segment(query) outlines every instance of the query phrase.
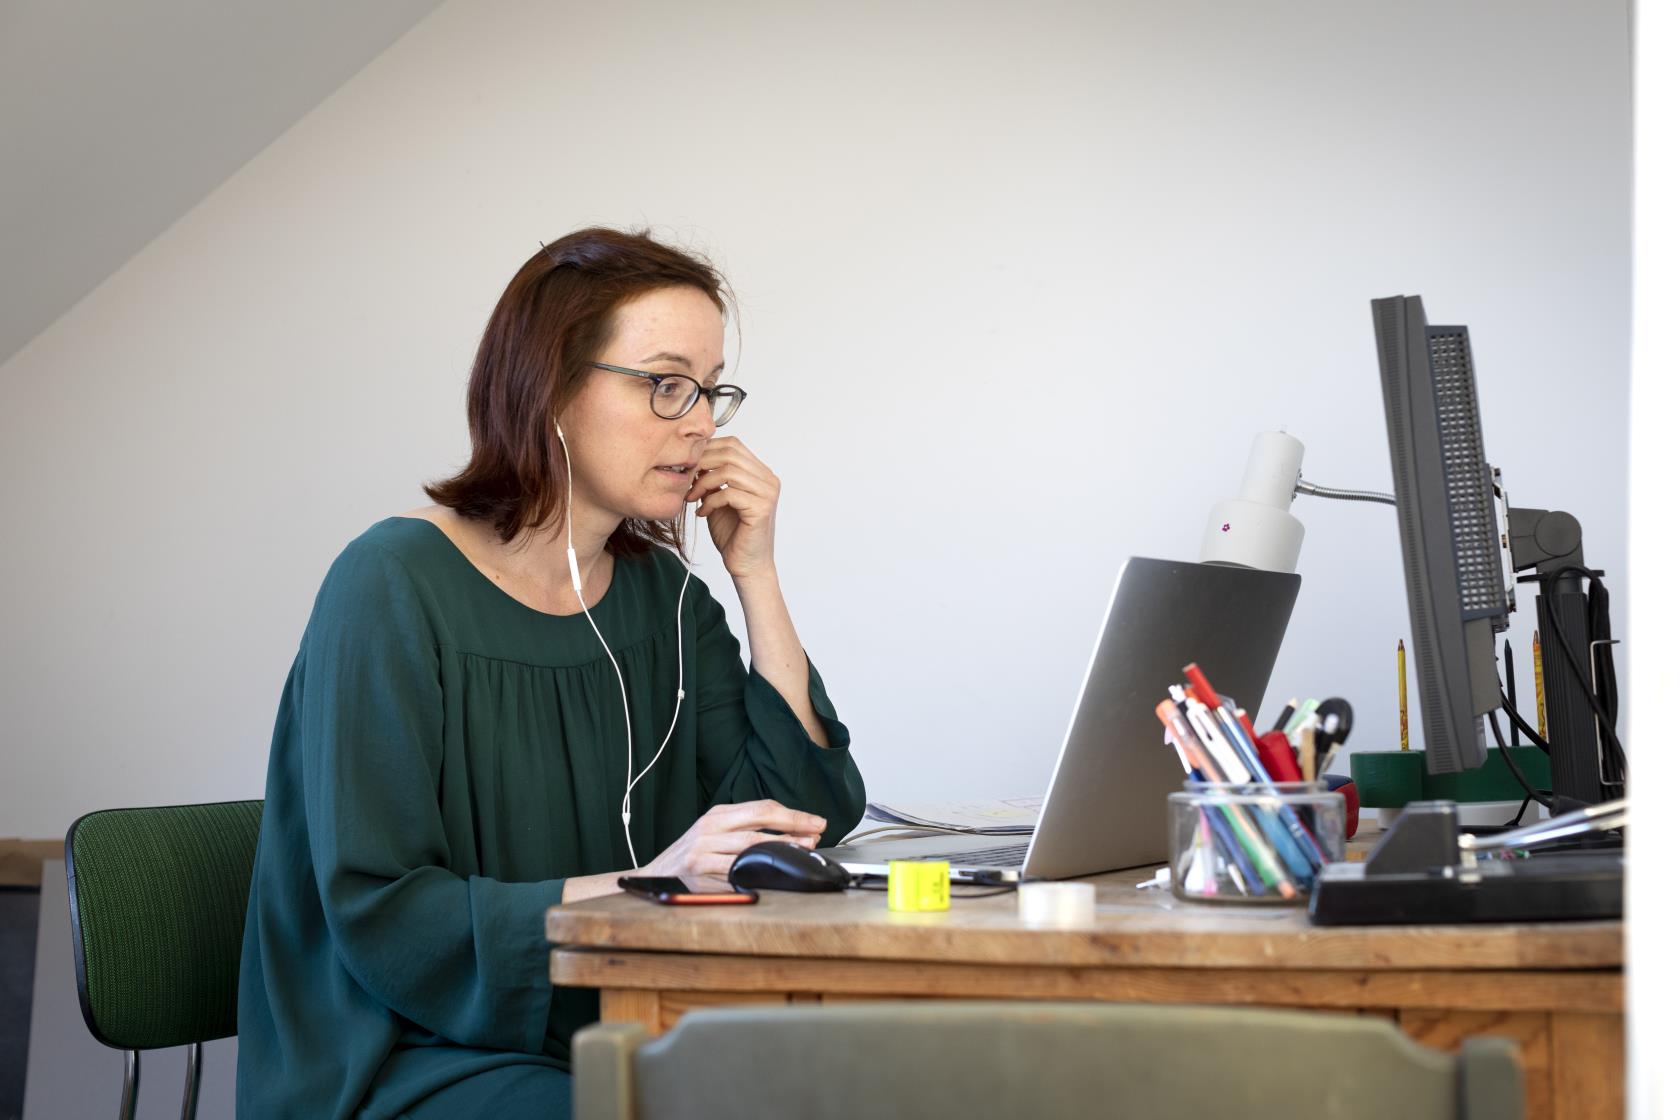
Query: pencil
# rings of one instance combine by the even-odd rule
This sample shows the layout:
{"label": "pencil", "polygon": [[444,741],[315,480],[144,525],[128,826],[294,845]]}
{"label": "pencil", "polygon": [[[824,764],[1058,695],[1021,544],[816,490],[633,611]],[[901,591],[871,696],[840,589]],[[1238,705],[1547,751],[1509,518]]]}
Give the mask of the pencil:
{"label": "pencil", "polygon": [[1547,720],[1541,652],[1540,634],[1535,629],[1532,642],[1533,656],[1533,670],[1537,707],[1537,733],[1542,740],[1548,741],[1547,728]]}
{"label": "pencil", "polygon": [[1409,750],[1408,703],[1405,650],[1403,639],[1399,639],[1397,650],[1398,694],[1399,718],[1399,738],[1400,750],[1404,751]]}

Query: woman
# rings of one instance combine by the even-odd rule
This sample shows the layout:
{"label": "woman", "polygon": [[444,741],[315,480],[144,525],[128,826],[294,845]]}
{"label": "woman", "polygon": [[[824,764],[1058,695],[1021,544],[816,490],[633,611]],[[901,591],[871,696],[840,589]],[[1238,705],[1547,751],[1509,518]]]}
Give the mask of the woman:
{"label": "woman", "polygon": [[[544,908],[610,893],[626,871],[719,881],[737,852],[776,833],[807,846],[833,842],[860,819],[865,796],[847,736],[799,642],[778,586],[772,541],[780,482],[738,439],[714,436],[745,395],[716,381],[724,366],[721,280],[708,265],[641,235],[589,228],[548,246],[520,268],[491,315],[469,382],[470,462],[457,476],[426,488],[436,504],[379,523],[345,548],[324,581],[279,707],[245,935],[239,1006],[239,1112],[245,1117],[565,1116],[570,1110],[569,1036],[598,1015],[595,993],[552,988],[547,979]],[[696,501],[743,605],[753,668],[745,670],[719,604],[679,559],[683,511]]]}

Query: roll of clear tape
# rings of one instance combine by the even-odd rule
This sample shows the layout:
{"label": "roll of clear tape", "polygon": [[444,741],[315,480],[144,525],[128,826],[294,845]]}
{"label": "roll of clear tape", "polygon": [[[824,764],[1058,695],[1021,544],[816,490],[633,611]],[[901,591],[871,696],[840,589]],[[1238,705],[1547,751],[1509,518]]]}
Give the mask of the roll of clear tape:
{"label": "roll of clear tape", "polygon": [[1093,884],[1081,882],[1030,882],[1018,886],[1018,916],[1024,923],[1034,926],[1060,927],[1089,925],[1095,921],[1095,890]]}

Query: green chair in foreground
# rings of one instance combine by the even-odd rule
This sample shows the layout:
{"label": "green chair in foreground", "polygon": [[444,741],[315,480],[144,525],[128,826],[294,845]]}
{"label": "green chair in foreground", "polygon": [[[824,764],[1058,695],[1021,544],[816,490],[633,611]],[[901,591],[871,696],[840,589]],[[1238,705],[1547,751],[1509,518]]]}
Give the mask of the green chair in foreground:
{"label": "green chair in foreground", "polygon": [[1523,1109],[1522,1082],[1513,1044],[1503,1039],[1470,1039],[1457,1056],[1429,1049],[1408,1038],[1391,1022],[1365,1017],[1259,1009],[1087,1003],[916,1001],[797,1007],[775,1006],[701,1010],[685,1015],[669,1033],[653,1041],[639,1024],[596,1024],[574,1035],[574,1120],[751,1120],[792,1117],[809,1120],[870,1118],[1016,1120],[1026,1117],[1137,1117],[1159,1120],[1344,1118],[1366,1120],[1517,1120]]}
{"label": "green chair in foreground", "polygon": [[79,1003],[88,1028],[98,1042],[127,1051],[120,1117],[134,1117],[142,1050],[190,1045],[181,1116],[195,1117],[204,1042],[235,1035],[239,968],[245,915],[263,802],[240,802],[98,811],[79,818],[68,830],[65,849],[73,948]]}

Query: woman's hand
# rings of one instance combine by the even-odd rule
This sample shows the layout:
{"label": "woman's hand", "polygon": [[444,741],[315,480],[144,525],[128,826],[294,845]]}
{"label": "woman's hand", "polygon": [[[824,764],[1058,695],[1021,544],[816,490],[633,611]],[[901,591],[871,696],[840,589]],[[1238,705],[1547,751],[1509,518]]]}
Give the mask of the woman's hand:
{"label": "woman's hand", "polygon": [[[683,836],[635,874],[650,876],[675,876],[687,880],[691,886],[723,886],[735,857],[748,847],[764,841],[779,840],[814,848],[827,822],[821,817],[789,808],[769,799],[754,802],[714,806],[691,826]],[[770,835],[764,829],[771,829],[783,835]]]}
{"label": "woman's hand", "polygon": [[713,541],[729,574],[736,580],[774,574],[773,543],[775,514],[781,484],[777,476],[735,437],[712,438],[699,458],[697,476],[686,496],[687,501],[699,500],[698,516],[707,519]]}

